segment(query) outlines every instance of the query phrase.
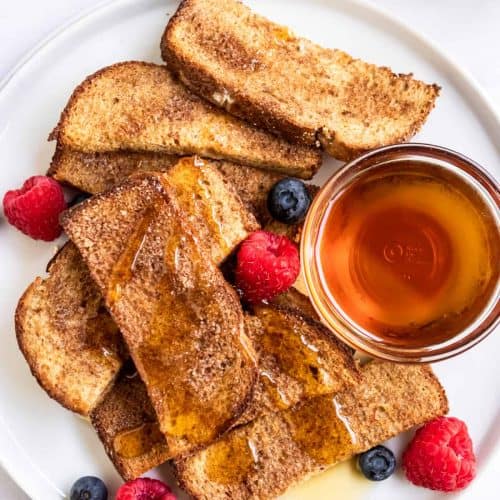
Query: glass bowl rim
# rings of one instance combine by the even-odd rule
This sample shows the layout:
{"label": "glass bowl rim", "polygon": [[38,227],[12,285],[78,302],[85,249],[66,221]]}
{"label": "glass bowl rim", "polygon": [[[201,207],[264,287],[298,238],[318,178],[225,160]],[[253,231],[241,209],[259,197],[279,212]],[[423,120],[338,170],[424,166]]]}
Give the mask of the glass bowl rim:
{"label": "glass bowl rim", "polygon": [[[440,361],[462,353],[486,338],[500,322],[500,286],[496,287],[488,303],[475,320],[451,339],[432,345],[414,348],[384,344],[371,338],[368,332],[348,318],[346,314],[328,301],[326,293],[314,274],[317,270],[316,245],[321,222],[331,198],[349,182],[350,178],[362,164],[369,162],[368,168],[374,168],[395,159],[402,159],[406,156],[411,155],[452,171],[458,169],[487,200],[498,221],[500,217],[500,188],[494,177],[476,162],[462,154],[444,147],[423,143],[405,143],[374,149],[347,163],[333,174],[324,184],[313,200],[304,223],[301,241],[301,265],[306,288],[314,308],[323,322],[340,339],[352,347],[373,357],[386,360],[407,363]],[[343,177],[347,177],[347,181],[335,186]],[[321,218],[318,222],[318,212]]]}

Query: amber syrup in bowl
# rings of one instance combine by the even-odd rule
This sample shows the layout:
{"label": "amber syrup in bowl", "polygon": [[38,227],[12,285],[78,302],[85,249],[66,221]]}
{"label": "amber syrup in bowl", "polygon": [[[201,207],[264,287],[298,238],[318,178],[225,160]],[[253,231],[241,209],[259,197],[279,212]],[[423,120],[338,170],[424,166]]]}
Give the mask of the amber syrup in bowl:
{"label": "amber syrup in bowl", "polygon": [[500,231],[500,198],[498,184],[479,166],[462,155],[440,147],[420,144],[405,144],[378,149],[362,156],[344,167],[328,181],[314,200],[306,220],[302,240],[302,262],[306,285],[316,310],[326,324],[343,340],[353,347],[373,356],[401,362],[428,362],[447,358],[465,350],[485,337],[499,321]]}

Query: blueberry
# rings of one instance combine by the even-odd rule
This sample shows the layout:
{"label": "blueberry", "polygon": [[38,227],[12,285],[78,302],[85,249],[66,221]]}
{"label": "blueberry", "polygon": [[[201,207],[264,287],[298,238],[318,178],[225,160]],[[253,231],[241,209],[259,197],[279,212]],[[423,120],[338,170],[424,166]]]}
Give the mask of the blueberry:
{"label": "blueberry", "polygon": [[273,218],[286,224],[294,224],[302,220],[306,214],[311,202],[311,197],[304,183],[298,179],[292,178],[285,178],[274,185],[269,193],[267,202],[268,208]]}
{"label": "blueberry", "polygon": [[86,476],[77,480],[73,485],[70,492],[70,500],[107,500],[108,496],[108,491],[103,481],[96,477],[90,476]]}
{"label": "blueberry", "polygon": [[84,201],[90,197],[91,195],[87,193],[83,193],[83,192],[78,194],[68,203],[69,207],[72,207]]}
{"label": "blueberry", "polygon": [[384,446],[379,445],[359,455],[358,459],[359,467],[366,478],[372,481],[381,481],[387,479],[394,472],[396,465],[396,461],[393,452]]}

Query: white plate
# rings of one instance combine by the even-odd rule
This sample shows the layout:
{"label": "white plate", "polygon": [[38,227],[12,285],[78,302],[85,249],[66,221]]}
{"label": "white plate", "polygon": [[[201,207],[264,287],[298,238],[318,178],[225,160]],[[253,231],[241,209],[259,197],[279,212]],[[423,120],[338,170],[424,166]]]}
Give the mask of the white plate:
{"label": "white plate", "polygon": [[[65,27],[36,49],[3,83],[0,94],[0,194],[21,184],[29,175],[46,172],[54,147],[46,139],[71,91],[85,76],[101,67],[117,61],[135,59],[160,62],[159,40],[168,18],[176,9],[177,2],[164,0],[126,0],[109,2]],[[0,458],[2,464],[31,498],[47,500],[64,496],[75,479],[85,474],[94,474],[104,478],[113,492],[120,481],[90,426],[49,399],[32,378],[16,344],[13,318],[17,299],[35,276],[42,274],[55,245],[34,242],[0,220],[0,302],[1,306],[0,417]],[[438,83],[444,88],[436,107],[417,139],[453,148],[471,157],[498,176],[500,169],[500,120],[474,83],[434,46],[388,15],[361,1],[277,0],[270,2],[247,1],[257,10],[277,21],[291,26],[296,32],[327,46],[337,47],[366,60],[391,67],[398,72],[413,72],[419,79]],[[448,392],[452,414],[462,418],[468,423],[478,457],[479,477],[462,497],[478,499],[498,498],[498,473],[494,470],[500,455],[500,374],[497,357],[500,350],[500,337],[497,331],[481,344],[456,359],[440,363],[435,367]],[[411,486],[399,474],[384,483],[364,489],[363,499],[427,499],[441,497],[432,492]],[[329,176],[336,163],[331,161],[322,169],[321,178]],[[396,448],[403,446],[404,436],[395,441]],[[334,490],[328,497],[337,497]]]}

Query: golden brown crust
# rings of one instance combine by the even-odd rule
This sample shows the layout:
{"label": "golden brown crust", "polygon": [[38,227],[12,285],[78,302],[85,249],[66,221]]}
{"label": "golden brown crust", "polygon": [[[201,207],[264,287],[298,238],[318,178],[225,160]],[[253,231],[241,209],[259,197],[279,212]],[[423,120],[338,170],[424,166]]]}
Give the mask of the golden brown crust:
{"label": "golden brown crust", "polygon": [[295,36],[286,28],[255,14],[239,2],[231,0],[222,4],[214,0],[184,0],[169,22],[162,39],[162,55],[169,67],[189,88],[232,113],[291,141],[309,145],[321,145],[332,155],[342,160],[348,160],[370,149],[407,140],[421,127],[434,105],[439,89],[438,85],[427,85],[407,75],[397,75],[387,68],[374,66],[352,58],[339,50],[324,49],[307,40]]}
{"label": "golden brown crust", "polygon": [[[134,173],[148,171],[166,172],[179,158],[174,156],[157,153],[120,152],[102,153],[83,153],[65,148],[58,144],[47,175],[51,176],[62,183],[92,194],[96,194],[110,189]],[[284,175],[274,172],[224,161],[203,160],[218,169],[237,192],[241,200],[262,225],[268,223],[271,219],[267,206],[267,199],[269,191],[275,183],[284,178]]]}
{"label": "golden brown crust", "polygon": [[[169,416],[170,408],[180,403],[172,398],[182,397],[187,387],[204,406],[206,425],[210,424],[210,440],[222,433],[243,410],[255,379],[255,368],[238,342],[243,339],[241,306],[234,291],[223,279],[218,270],[206,257],[206,249],[193,236],[194,227],[188,213],[183,213],[175,203],[174,192],[161,181],[161,176],[146,177],[142,179],[133,179],[113,190],[87,201],[62,218],[62,223],[70,237],[79,248],[101,290],[105,294],[108,307],[122,331],[141,376],[147,385],[149,394],[170,448],[173,454],[183,453],[200,445],[208,439],[197,427],[193,436],[178,437]],[[150,207],[157,207],[138,243],[137,255],[131,254],[135,271],[120,286],[120,295],[112,299],[114,270],[132,234],[141,223]],[[178,342],[189,342],[189,365],[181,365],[175,354]],[[210,337],[211,343],[202,342],[200,349],[191,335],[199,335],[201,339]],[[165,332],[172,336],[172,342],[168,343]],[[173,245],[178,238],[182,239],[181,243]],[[210,419],[207,404],[212,408]],[[159,317],[155,310],[164,311]]]}
{"label": "golden brown crust", "polygon": [[59,182],[92,194],[97,194],[112,188],[129,176],[137,172],[148,171],[155,171],[164,172],[178,161],[178,156],[159,153],[123,152],[85,153],[68,149],[58,143],[47,174]]}
{"label": "golden brown crust", "polygon": [[[292,486],[355,454],[362,452],[412,427],[448,412],[448,403],[442,387],[430,368],[423,365],[404,365],[382,362],[372,362],[362,367],[363,381],[356,387],[337,394],[332,405],[332,396],[322,396],[280,413],[260,418],[227,434],[222,440],[236,442],[252,442],[252,451],[257,463],[250,461],[243,474],[235,474],[236,480],[225,483],[208,476],[207,465],[214,455],[214,445],[187,458],[175,461],[177,473],[184,488],[195,498],[204,500],[224,498],[247,499],[267,499],[279,496]],[[333,416],[326,418],[334,405],[357,438],[344,448],[337,450],[328,446],[328,437]],[[297,425],[306,429],[310,440],[300,441],[296,436]],[[227,467],[230,472],[233,464],[219,455],[220,467]],[[323,449],[322,453],[318,455],[318,448]]]}
{"label": "golden brown crust", "polygon": [[361,378],[351,350],[341,342],[323,325],[299,311],[290,300],[285,299],[281,302],[288,305],[260,305],[254,307],[253,316],[247,316],[246,320],[247,334],[257,353],[259,372],[259,377],[255,385],[253,396],[243,414],[236,423],[237,427],[263,415],[276,412],[292,406],[302,401],[324,394],[331,394],[360,383]]}
{"label": "golden brown crust", "polygon": [[250,211],[256,218],[262,226],[269,222],[271,218],[267,206],[267,200],[269,192],[273,185],[285,177],[283,174],[236,164],[229,162],[219,161],[216,166],[224,176],[235,188],[240,198]]}
{"label": "golden brown crust", "polygon": [[49,275],[46,279],[37,278],[28,288],[19,301],[15,316],[15,324],[18,343],[34,377],[51,398],[70,410],[85,416],[92,410],[111,386],[127,355],[117,328],[104,308],[100,294],[93,282],[87,269],[73,244],[67,243],[49,265]]}
{"label": "golden brown crust", "polygon": [[187,90],[174,79],[166,67],[149,63],[132,61],[116,64],[103,69],[90,76],[76,88],[61,116],[59,123],[48,138],[77,151],[90,153],[126,150],[156,152],[179,155],[197,154],[215,159],[224,159],[243,164],[280,171],[305,178],[311,178],[321,164],[321,158],[318,152],[303,146],[292,145],[217,109]]}
{"label": "golden brown crust", "polygon": [[165,439],[155,431],[151,432],[148,442],[149,446],[145,446],[139,451],[127,454],[118,449],[115,440],[125,433],[140,432],[148,424],[153,429],[157,421],[155,413],[147,394],[146,388],[136,372],[130,367],[126,367],[122,372],[113,387],[98,406],[94,409],[90,415],[91,422],[98,434],[110,459],[119,473],[126,481],[134,479],[151,469],[158,466],[168,460],[170,456]]}

